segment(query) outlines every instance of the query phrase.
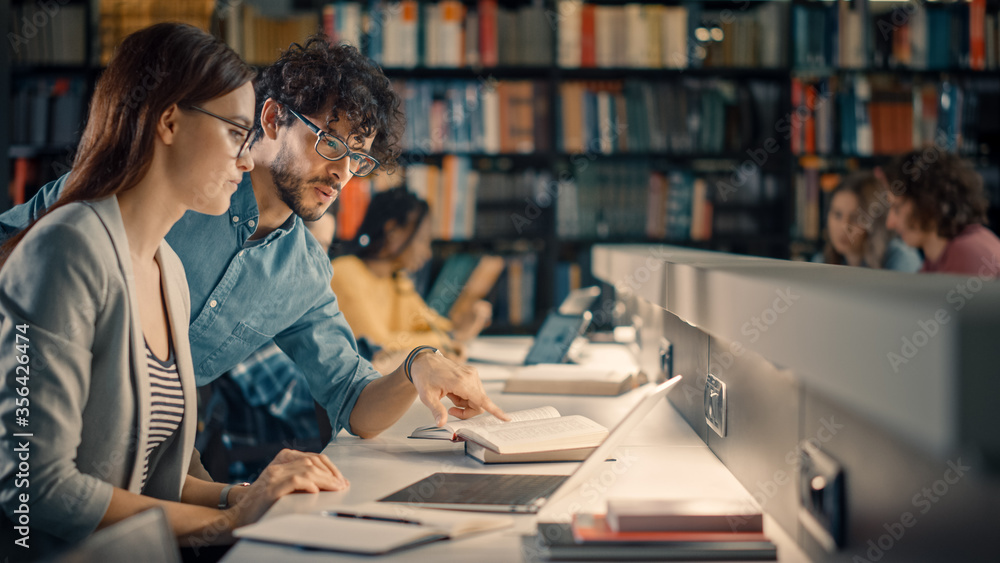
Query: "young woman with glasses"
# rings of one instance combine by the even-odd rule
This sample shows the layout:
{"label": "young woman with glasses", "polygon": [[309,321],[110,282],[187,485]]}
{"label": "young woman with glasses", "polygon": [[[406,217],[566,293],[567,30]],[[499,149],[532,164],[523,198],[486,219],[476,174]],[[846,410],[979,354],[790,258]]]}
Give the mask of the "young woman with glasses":
{"label": "young woman with glasses", "polygon": [[[187,333],[191,307],[184,268],[163,237],[186,212],[223,215],[245,172],[254,168],[246,147],[254,116],[253,70],[222,42],[191,26],[171,23],[152,26],[126,37],[97,84],[73,169],[59,200],[42,217],[0,249],[0,419],[0,506],[0,537],[15,560],[39,559],[72,546],[96,530],[154,506],[162,506],[180,543],[198,546],[231,541],[231,529],[257,519],[277,498],[293,491],[341,490],[348,484],[325,456],[283,451],[252,486],[236,489],[187,476],[196,428],[195,381]],[[30,480],[9,453],[27,443]],[[30,541],[16,542],[24,534],[18,529],[30,511]]]}

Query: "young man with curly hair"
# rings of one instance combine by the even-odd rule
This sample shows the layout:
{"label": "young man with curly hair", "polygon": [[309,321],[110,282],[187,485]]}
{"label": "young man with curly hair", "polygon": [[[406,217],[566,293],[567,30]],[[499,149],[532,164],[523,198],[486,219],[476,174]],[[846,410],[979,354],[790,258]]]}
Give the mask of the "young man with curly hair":
{"label": "young man with curly hair", "polygon": [[[404,364],[383,378],[358,352],[356,342],[330,287],[332,271],[328,257],[302,223],[320,218],[352,177],[393,169],[404,124],[399,99],[381,69],[351,46],[334,46],[318,36],[302,46],[294,44],[261,74],[256,85],[257,109],[250,153],[256,167],[243,176],[226,215],[216,216],[187,213],[165,237],[184,264],[191,294],[192,314],[189,335],[198,385],[208,384],[273,339],[304,373],[314,397],[327,410],[335,435],[342,427],[361,437],[374,437],[393,424],[418,396],[442,425],[450,413],[463,419],[487,411],[506,418],[485,393],[474,368],[457,365],[431,350],[415,350]],[[68,175],[47,185],[29,202],[0,215],[0,228],[5,239],[23,228],[55,201]],[[441,403],[446,395],[455,405],[449,409]]]}
{"label": "young man with curly hair", "polygon": [[983,191],[982,180],[971,164],[954,154],[929,149],[925,151],[915,151],[895,159],[885,170],[885,177],[889,184],[889,210],[886,222],[888,228],[896,231],[907,245],[921,249],[926,257],[921,272],[934,272],[973,275],[991,278],[1000,277],[1000,239],[985,226],[988,203]]}

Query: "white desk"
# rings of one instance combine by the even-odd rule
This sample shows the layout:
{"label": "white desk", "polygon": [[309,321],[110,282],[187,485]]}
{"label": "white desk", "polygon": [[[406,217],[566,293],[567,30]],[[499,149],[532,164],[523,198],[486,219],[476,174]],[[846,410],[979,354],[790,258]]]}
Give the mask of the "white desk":
{"label": "white desk", "polygon": [[[520,535],[534,534],[536,521],[568,521],[571,511],[603,512],[605,496],[659,496],[679,498],[700,497],[748,499],[752,498],[667,401],[656,407],[620,448],[615,462],[607,462],[610,469],[536,515],[514,515],[515,527],[470,538],[435,543],[379,558],[311,551],[241,540],[229,552],[223,562],[255,562],[368,561],[403,562],[424,561],[464,563],[516,562],[524,560]],[[280,500],[263,518],[294,512],[316,512],[344,504],[354,504],[375,500],[435,472],[473,472],[569,474],[577,463],[521,464],[486,466],[464,456],[462,444],[405,438],[415,427],[432,423],[430,412],[419,401],[393,426],[376,439],[364,440],[343,433],[324,450],[352,484],[350,490],[333,493],[291,495]],[[509,411],[552,404],[563,414],[583,414],[611,428],[639,398],[635,391],[618,397],[584,397],[502,394],[502,382],[488,382],[484,386],[498,405]],[[765,531],[778,546],[779,561],[788,563],[808,560],[782,529],[766,518]]]}

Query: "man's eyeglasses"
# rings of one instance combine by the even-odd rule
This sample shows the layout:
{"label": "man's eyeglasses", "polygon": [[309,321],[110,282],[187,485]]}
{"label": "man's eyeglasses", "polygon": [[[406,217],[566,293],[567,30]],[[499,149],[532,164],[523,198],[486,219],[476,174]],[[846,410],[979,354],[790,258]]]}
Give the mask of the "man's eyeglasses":
{"label": "man's eyeglasses", "polygon": [[380,164],[376,159],[364,153],[353,151],[348,147],[346,142],[335,135],[324,131],[300,114],[289,107],[285,106],[291,114],[300,120],[312,131],[317,135],[317,140],[314,148],[319,155],[330,161],[337,161],[349,156],[349,169],[354,176],[363,177],[372,173]]}
{"label": "man's eyeglasses", "polygon": [[252,128],[216,114],[197,106],[191,106],[189,109],[197,111],[218,119],[240,129],[241,133],[234,131],[230,132],[240,143],[240,147],[236,156],[237,160],[243,156],[248,146],[252,132]]}

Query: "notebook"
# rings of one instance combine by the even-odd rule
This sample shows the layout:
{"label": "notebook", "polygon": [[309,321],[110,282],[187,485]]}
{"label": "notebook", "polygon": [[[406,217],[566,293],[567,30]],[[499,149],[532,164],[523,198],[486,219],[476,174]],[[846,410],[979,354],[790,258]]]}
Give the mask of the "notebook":
{"label": "notebook", "polygon": [[653,388],[646,390],[646,394],[615,427],[604,441],[569,475],[532,475],[485,473],[436,473],[378,500],[384,502],[407,504],[420,507],[507,513],[537,513],[546,503],[553,502],[572,491],[601,470],[605,462],[628,435],[682,378],[677,376]]}

